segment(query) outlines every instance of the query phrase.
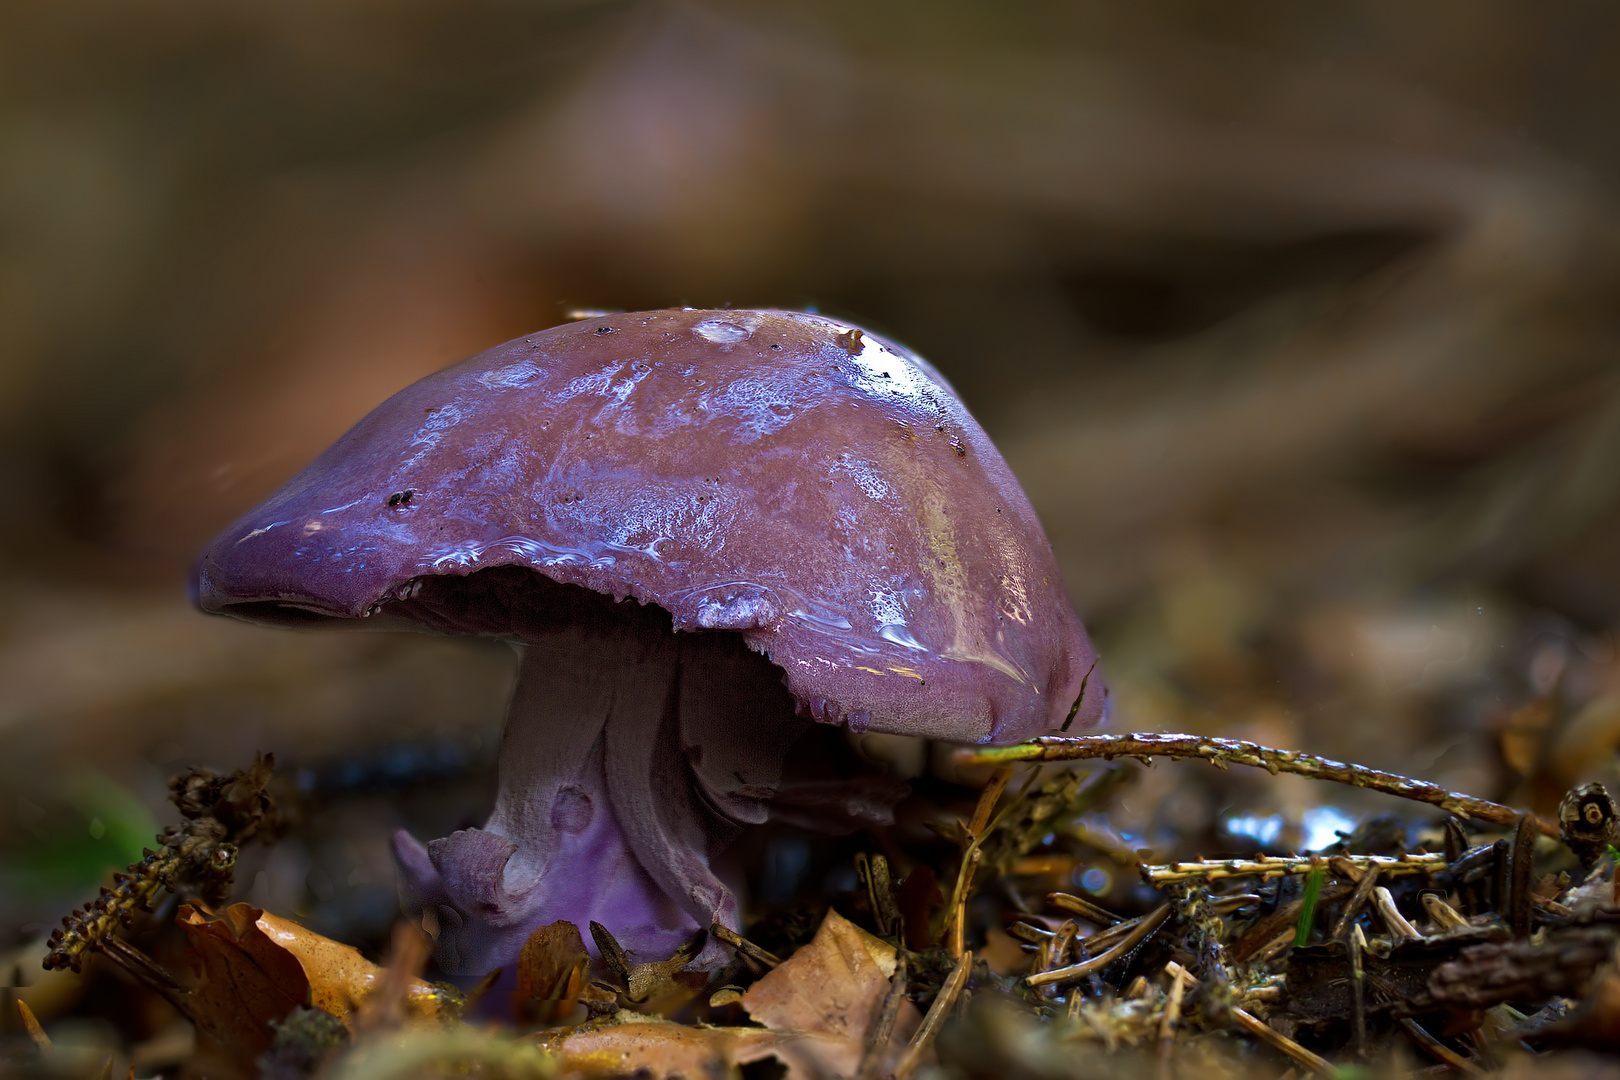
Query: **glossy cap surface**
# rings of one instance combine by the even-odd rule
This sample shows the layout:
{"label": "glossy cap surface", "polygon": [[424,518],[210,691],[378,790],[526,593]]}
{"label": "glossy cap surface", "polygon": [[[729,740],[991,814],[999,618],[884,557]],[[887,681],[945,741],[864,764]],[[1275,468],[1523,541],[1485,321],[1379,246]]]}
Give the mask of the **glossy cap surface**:
{"label": "glossy cap surface", "polygon": [[615,315],[563,325],[501,345],[412,385],[381,405],[268,501],[227,529],[200,560],[197,597],[204,609],[282,623],[295,614],[364,619],[411,595],[421,579],[517,564],[556,581],[667,608],[678,631],[733,630],[782,668],[799,707],[817,720],[870,730],[966,741],[1012,741],[1061,725],[1087,680],[1075,727],[1096,725],[1106,698],[1092,649],[1067,598],[1046,539],[1030,505],[997,451],[948,386],[924,364],[892,343],[830,318],[784,311],[668,310]]}

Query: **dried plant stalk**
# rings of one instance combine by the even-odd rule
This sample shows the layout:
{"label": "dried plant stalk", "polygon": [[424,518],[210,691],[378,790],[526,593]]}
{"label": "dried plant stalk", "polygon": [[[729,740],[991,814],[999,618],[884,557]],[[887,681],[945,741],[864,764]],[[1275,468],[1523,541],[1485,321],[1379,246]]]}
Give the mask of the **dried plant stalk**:
{"label": "dried plant stalk", "polygon": [[782,960],[766,950],[743,937],[721,923],[712,923],[709,932],[723,942],[744,955],[769,968],[775,968],[781,964]]}
{"label": "dried plant stalk", "polygon": [[[1171,733],[1130,733],[1071,737],[1042,737],[1014,746],[978,748],[962,752],[968,763],[1005,765],[1012,762],[1136,758],[1146,762],[1155,755],[1174,759],[1199,758],[1221,768],[1234,764],[1266,769],[1273,774],[1285,772],[1377,791],[1433,805],[1464,818],[1510,827],[1516,825],[1522,812],[1500,804],[1458,793],[1428,782],[1300,752],[1281,750],[1246,741]],[[1558,823],[1537,819],[1538,828],[1546,835],[1558,836]]]}
{"label": "dried plant stalk", "polygon": [[1171,904],[1164,904],[1145,917],[1135,921],[1135,925],[1123,939],[1098,955],[1079,963],[1026,976],[1025,983],[1032,987],[1076,981],[1093,972],[1098,971],[1124,956],[1161,925],[1171,914],[1172,908]]}
{"label": "dried plant stalk", "polygon": [[120,929],[131,924],[137,912],[151,911],[153,902],[164,889],[194,888],[212,905],[229,895],[238,849],[245,842],[272,834],[281,824],[268,788],[274,765],[273,755],[257,755],[253,765],[225,776],[197,768],[170,780],[171,798],[184,819],[181,824],[167,827],[159,839],[159,850],[145,850],[143,860],[114,875],[114,886],[102,888],[98,898],[64,918],[62,927],[52,932],[44,968],[81,970],[84,952],[99,948]]}
{"label": "dried plant stalk", "polygon": [[[1269,1044],[1298,1063],[1324,1076],[1336,1077],[1339,1071],[1328,1061],[1272,1028],[1242,1008],[1234,1007],[1230,1011],[1231,1018],[1239,1028]],[[1184,980],[1189,987],[1198,987],[1199,980],[1179,964],[1171,960],[1164,969],[1174,977]]]}
{"label": "dried plant stalk", "polygon": [[[1249,859],[1204,860],[1154,865],[1143,864],[1140,868],[1144,880],[1156,886],[1192,881],[1212,882],[1228,878],[1255,876],[1264,879],[1283,876],[1307,874],[1322,864],[1319,856],[1280,856]],[[1443,853],[1407,854],[1396,856],[1363,855],[1335,857],[1362,871],[1375,870],[1380,874],[1394,876],[1419,873],[1428,874],[1444,870],[1448,864]]]}
{"label": "dried plant stalk", "polygon": [[906,1080],[922,1061],[938,1033],[940,1025],[954,1004],[971,972],[973,959],[972,951],[963,951],[891,1074],[895,1080]]}

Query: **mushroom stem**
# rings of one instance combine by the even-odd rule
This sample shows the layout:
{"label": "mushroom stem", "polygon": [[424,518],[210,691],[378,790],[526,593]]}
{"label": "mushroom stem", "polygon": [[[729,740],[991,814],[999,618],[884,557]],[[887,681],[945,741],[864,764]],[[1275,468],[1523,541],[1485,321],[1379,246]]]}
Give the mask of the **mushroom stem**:
{"label": "mushroom stem", "polygon": [[403,903],[414,913],[431,910],[439,921],[438,961],[451,972],[478,973],[511,960],[534,927],[560,919],[608,925],[633,953],[663,958],[702,925],[737,922],[735,896],[707,864],[716,824],[697,801],[677,733],[680,650],[674,633],[637,609],[609,626],[591,622],[529,638],[497,765],[500,786],[492,814],[483,829],[466,829],[424,846],[404,833],[395,836]]}

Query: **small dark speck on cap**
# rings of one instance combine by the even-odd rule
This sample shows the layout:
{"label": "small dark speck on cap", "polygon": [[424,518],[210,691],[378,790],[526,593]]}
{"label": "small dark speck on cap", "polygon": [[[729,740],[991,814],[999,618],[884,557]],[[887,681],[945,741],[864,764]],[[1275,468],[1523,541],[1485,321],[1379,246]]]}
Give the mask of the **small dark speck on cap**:
{"label": "small dark speck on cap", "polygon": [[616,332],[616,328],[609,326],[597,326],[593,332],[598,335],[606,335]]}
{"label": "small dark speck on cap", "polygon": [[410,504],[416,493],[411,488],[391,494],[387,500],[387,506],[394,507]]}

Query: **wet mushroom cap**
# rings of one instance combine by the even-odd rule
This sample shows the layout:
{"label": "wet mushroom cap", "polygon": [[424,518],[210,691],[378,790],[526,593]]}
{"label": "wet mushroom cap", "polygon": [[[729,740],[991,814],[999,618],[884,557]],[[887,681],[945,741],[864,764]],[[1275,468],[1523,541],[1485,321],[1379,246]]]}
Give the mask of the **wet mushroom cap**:
{"label": "wet mushroom cap", "polygon": [[[1030,505],[998,452],[942,379],[900,347],[835,319],[784,311],[668,310],[615,315],[564,325],[501,345],[410,386],[376,409],[273,497],[224,531],[199,562],[198,599],[204,609],[283,625],[408,611],[427,581],[508,566],[526,568],[555,582],[666,609],[677,631],[734,631],[781,669],[799,711],[827,724],[968,742],[1013,741],[1062,725],[1086,686],[1073,727],[1095,726],[1103,714],[1105,693],[1092,649],[1066,597],[1050,548]],[[512,632],[497,625],[460,626],[428,615],[428,628],[451,632]]]}

